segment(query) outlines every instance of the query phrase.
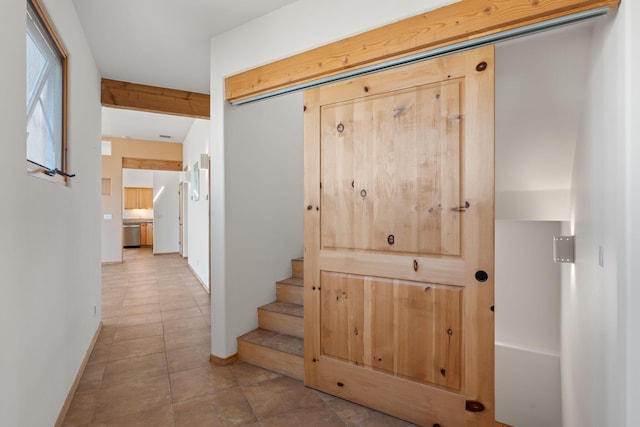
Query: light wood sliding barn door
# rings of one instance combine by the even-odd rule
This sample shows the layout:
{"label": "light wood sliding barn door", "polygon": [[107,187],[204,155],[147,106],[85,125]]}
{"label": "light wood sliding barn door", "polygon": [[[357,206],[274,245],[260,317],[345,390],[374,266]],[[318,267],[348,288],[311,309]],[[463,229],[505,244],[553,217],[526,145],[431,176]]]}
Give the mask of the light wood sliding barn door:
{"label": "light wood sliding barn door", "polygon": [[493,47],[486,47],[306,91],[305,102],[305,384],[424,426],[493,426],[494,420],[494,69]]}

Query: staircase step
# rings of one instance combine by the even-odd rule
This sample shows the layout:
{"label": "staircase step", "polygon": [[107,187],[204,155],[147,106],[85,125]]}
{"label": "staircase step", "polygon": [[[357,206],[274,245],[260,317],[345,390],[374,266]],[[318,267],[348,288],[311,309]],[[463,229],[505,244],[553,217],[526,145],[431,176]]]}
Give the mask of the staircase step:
{"label": "staircase step", "polygon": [[258,308],[258,320],[260,328],[280,333],[294,336],[302,339],[304,335],[304,322],[303,317],[304,313],[304,309],[301,305],[283,302],[275,302]]}
{"label": "staircase step", "polygon": [[296,304],[280,302],[275,302],[259,307],[259,310],[263,310],[280,314],[302,318],[304,317],[304,307],[300,305]]}
{"label": "staircase step", "polygon": [[304,296],[303,283],[303,279],[299,277],[290,277],[290,278],[281,280],[276,283],[276,298],[278,302],[283,302],[303,305]]}
{"label": "staircase step", "polygon": [[295,277],[299,278],[303,278],[304,264],[304,259],[305,258],[302,257],[294,259],[291,260],[292,268],[292,276]]}
{"label": "staircase step", "polygon": [[238,338],[238,354],[239,360],[301,380],[303,380],[304,374],[304,363],[303,359],[304,349],[303,340],[299,338],[263,329],[257,329]]}

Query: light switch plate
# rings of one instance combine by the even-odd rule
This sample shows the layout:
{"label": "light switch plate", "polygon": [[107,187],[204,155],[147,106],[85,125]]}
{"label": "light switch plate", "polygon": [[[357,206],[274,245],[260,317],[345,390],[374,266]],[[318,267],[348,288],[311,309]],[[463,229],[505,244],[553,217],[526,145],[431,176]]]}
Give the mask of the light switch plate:
{"label": "light switch plate", "polygon": [[600,267],[604,267],[604,251],[603,246],[600,245],[599,248],[599,265]]}
{"label": "light switch plate", "polygon": [[111,214],[104,214],[103,216],[104,220],[111,220],[113,219],[113,215]]}

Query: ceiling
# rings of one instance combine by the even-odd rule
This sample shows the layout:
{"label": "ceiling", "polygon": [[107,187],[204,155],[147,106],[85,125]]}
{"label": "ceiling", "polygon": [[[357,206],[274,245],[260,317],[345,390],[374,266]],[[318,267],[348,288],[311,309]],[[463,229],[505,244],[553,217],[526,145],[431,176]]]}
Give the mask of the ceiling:
{"label": "ceiling", "polygon": [[[501,191],[533,191],[544,189],[569,188],[580,119],[583,87],[587,78],[589,41],[591,22],[499,44],[496,49],[496,190]],[[295,0],[73,0],[85,31],[102,77],[138,83],[204,93],[209,93],[209,42],[212,37],[290,3]],[[194,119],[133,111],[103,108],[103,135],[176,142],[182,142]]]}
{"label": "ceiling", "polygon": [[[217,35],[296,1],[289,0],[73,0],[77,12],[101,76],[110,79],[209,94],[210,40]],[[102,135],[109,136],[177,142],[182,142],[194,119],[184,117],[161,115],[135,111],[103,108],[102,116],[103,126]],[[162,138],[158,135],[168,135],[172,138]]]}
{"label": "ceiling", "polygon": [[209,73],[210,41],[212,37],[296,1],[294,0],[73,0],[77,12],[102,77],[117,80],[209,94]]}
{"label": "ceiling", "polygon": [[145,112],[103,107],[102,108],[102,135],[111,137],[150,140],[169,142],[182,143],[190,129],[195,119],[186,117]]}

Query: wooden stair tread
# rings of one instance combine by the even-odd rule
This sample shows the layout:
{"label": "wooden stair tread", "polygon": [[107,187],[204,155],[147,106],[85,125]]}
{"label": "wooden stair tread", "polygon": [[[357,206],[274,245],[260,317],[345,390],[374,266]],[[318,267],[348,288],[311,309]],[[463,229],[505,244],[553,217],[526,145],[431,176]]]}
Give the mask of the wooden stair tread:
{"label": "wooden stair tread", "polygon": [[288,277],[290,278],[283,279],[275,283],[285,285],[303,287],[304,283],[303,278],[297,277]]}
{"label": "wooden stair tread", "polygon": [[282,314],[303,318],[304,316],[304,307],[300,305],[291,303],[283,302],[275,302],[259,307],[258,310],[264,310],[277,313]]}
{"label": "wooden stair tread", "polygon": [[304,350],[303,339],[259,328],[241,336],[237,339],[239,340],[266,347],[285,353],[301,357],[304,355]]}
{"label": "wooden stair tread", "polygon": [[237,338],[239,360],[300,380],[304,380],[304,320],[304,289],[303,280],[304,270],[303,257],[291,260],[291,277],[277,281],[275,286],[277,301],[258,308],[258,320],[259,328]]}

